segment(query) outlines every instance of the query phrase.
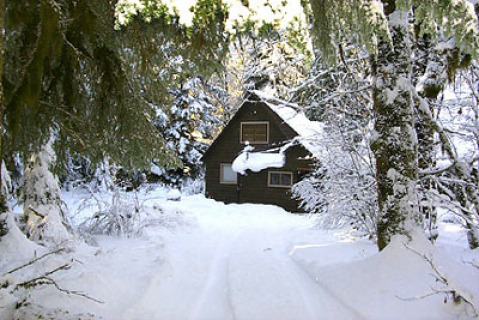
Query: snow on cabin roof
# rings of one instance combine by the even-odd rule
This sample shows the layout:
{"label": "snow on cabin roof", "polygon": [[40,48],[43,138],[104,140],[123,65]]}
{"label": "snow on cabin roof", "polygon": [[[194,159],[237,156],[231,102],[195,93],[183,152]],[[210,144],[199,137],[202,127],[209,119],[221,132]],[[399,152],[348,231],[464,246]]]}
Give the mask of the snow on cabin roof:
{"label": "snow on cabin roof", "polygon": [[269,95],[261,91],[255,90],[251,92],[258,97],[289,126],[299,135],[293,142],[298,142],[304,146],[312,155],[317,155],[320,151],[314,142],[317,138],[323,134],[323,126],[320,122],[309,120],[303,112],[299,110],[301,108],[296,104],[287,102]]}
{"label": "snow on cabin roof", "polygon": [[246,146],[245,148],[232,163],[232,170],[243,175],[246,173],[246,170],[250,170],[254,172],[259,172],[267,168],[280,168],[284,166],[285,162],[285,156],[283,152],[278,153],[264,152],[251,152],[255,149],[250,146]]}

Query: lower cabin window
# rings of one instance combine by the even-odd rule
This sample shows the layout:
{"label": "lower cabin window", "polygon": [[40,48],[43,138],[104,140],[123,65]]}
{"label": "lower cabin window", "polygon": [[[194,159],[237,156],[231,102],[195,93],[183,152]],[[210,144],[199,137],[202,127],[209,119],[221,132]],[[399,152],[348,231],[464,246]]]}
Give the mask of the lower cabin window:
{"label": "lower cabin window", "polygon": [[293,184],[293,173],[291,172],[277,171],[269,171],[268,174],[268,186],[271,187],[284,187],[288,188],[292,186]]}
{"label": "lower cabin window", "polygon": [[232,170],[232,167],[230,163],[221,163],[220,166],[220,183],[225,184],[237,184],[237,173]]}

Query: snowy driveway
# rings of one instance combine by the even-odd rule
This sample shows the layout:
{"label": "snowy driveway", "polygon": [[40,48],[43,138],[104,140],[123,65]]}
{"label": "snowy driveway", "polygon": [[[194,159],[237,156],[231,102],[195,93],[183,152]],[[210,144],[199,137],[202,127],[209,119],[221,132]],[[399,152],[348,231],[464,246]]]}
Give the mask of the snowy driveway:
{"label": "snowy driveway", "polygon": [[179,203],[170,204],[190,213],[197,221],[185,231],[179,231],[166,238],[166,264],[160,266],[142,286],[134,289],[139,292],[118,315],[121,319],[129,320],[138,319],[218,320],[241,319],[247,320],[330,319],[357,319],[361,318],[323,288],[319,282],[309,276],[290,258],[291,240],[311,227],[306,216],[292,216],[277,208],[270,206],[246,205],[233,205],[225,206],[209,200],[202,200],[197,202],[192,198]]}
{"label": "snowy driveway", "polygon": [[[429,291],[437,285],[426,261],[399,243],[378,254],[373,242],[337,236],[332,232],[312,229],[308,216],[290,214],[277,207],[251,204],[227,205],[197,195],[184,198],[181,202],[163,201],[158,204],[173,221],[173,228],[153,226],[146,229],[145,238],[98,237],[98,247],[77,248],[74,258],[81,262],[59,280],[61,285],[72,290],[79,290],[106,303],[100,304],[76,297],[55,298],[47,294],[41,304],[54,308],[60,305],[74,312],[90,312],[107,320],[290,320],[366,319],[371,320],[398,319],[429,320],[472,319],[471,313],[450,303],[444,304],[442,295],[434,295],[425,299],[408,299]],[[436,249],[435,259],[456,275],[458,280],[474,292],[478,292],[479,275],[471,264],[467,265],[462,261],[474,261],[477,252],[463,250],[453,238],[444,238]],[[462,238],[458,232],[449,236]]]}

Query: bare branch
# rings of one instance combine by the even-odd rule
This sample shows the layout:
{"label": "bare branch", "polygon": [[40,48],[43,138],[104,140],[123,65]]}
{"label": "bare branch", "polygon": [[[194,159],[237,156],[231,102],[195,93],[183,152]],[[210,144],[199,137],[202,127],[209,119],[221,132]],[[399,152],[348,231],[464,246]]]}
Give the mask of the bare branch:
{"label": "bare branch", "polygon": [[31,206],[29,206],[28,209],[34,213],[36,215],[42,218],[43,220],[46,216],[46,215],[42,213],[41,213],[35,209]]}
{"label": "bare branch", "polygon": [[26,289],[42,285],[52,285],[58,290],[69,295],[73,295],[82,297],[89,300],[99,303],[104,303],[104,301],[99,300],[88,295],[80,291],[70,290],[62,288],[58,284],[54,279],[49,276],[59,271],[71,269],[72,265],[71,263],[66,263],[50,271],[46,272],[42,275],[32,279],[20,283],[15,286],[15,290],[22,288]]}
{"label": "bare branch", "polygon": [[32,260],[25,264],[15,268],[5,273],[4,276],[8,274],[11,274],[26,267],[31,265],[44,258],[51,255],[60,253],[64,251],[66,249],[64,248],[60,248],[54,251],[50,252],[49,252],[39,257]]}
{"label": "bare branch", "polygon": [[434,272],[432,275],[436,280],[438,282],[444,285],[444,289],[431,288],[433,291],[422,295],[415,298],[399,298],[405,300],[415,300],[420,299],[434,295],[438,294],[442,294],[446,295],[443,301],[448,302],[448,296],[451,296],[454,302],[458,304],[462,302],[471,307],[474,317],[479,317],[479,311],[474,302],[471,294],[467,292],[463,292],[460,288],[456,288],[452,287],[451,282],[448,276],[438,268],[433,259],[433,258],[424,253],[422,253],[408,245],[409,244],[404,244],[406,248],[413,252],[426,261]]}

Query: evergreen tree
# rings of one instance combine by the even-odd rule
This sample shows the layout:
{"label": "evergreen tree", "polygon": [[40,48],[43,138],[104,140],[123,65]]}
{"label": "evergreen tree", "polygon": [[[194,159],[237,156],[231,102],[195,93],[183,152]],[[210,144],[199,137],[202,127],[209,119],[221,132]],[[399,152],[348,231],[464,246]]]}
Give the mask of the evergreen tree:
{"label": "evergreen tree", "polygon": [[[131,69],[141,75],[138,61],[146,61],[156,58],[138,44],[147,42],[148,38],[140,38],[141,32],[134,38],[135,34],[126,29],[120,31],[114,30],[116,2],[105,0],[91,2],[84,0],[76,1],[61,0],[57,1],[10,1],[0,7],[4,10],[2,41],[3,82],[2,125],[1,155],[20,153],[22,159],[27,159],[41,149],[53,131],[55,136],[54,148],[58,159],[57,164],[68,159],[67,155],[77,152],[87,156],[93,163],[101,162],[107,156],[127,169],[148,167],[153,159],[162,166],[174,166],[179,163],[167,149],[161,133],[154,126],[157,106],[146,98],[145,92],[153,92],[155,88],[142,91],[143,82],[137,81],[141,76],[129,78]],[[155,26],[160,38],[174,40],[162,45],[160,49],[173,48],[177,42],[183,49],[184,57],[192,58],[185,65],[197,59],[195,66],[204,67],[198,62],[215,61],[221,51],[215,46],[208,46],[211,37],[221,35],[221,24],[209,23],[222,18],[221,6],[210,6],[205,2],[196,6],[203,14],[196,15],[194,28],[185,29],[178,25],[178,21],[162,14],[160,8],[155,13]],[[128,61],[128,54],[142,52],[141,59]],[[7,225],[1,222],[2,235],[7,232]],[[0,221],[5,221],[4,216],[6,208],[2,208]],[[130,36],[129,41],[125,40],[124,34]],[[164,70],[152,68],[158,73]],[[196,56],[201,50],[204,54]]]}
{"label": "evergreen tree", "polygon": [[307,48],[307,44],[306,39],[299,37],[300,31],[304,34],[307,32],[305,28],[298,30],[273,30],[270,28],[266,28],[257,34],[250,32],[238,35],[232,43],[230,55],[230,62],[226,67],[230,72],[229,76],[230,80],[233,84],[231,87],[232,93],[243,97],[246,90],[263,90],[284,100],[289,100],[291,97],[291,90],[299,85],[304,81],[311,58],[311,54]]}
{"label": "evergreen tree", "polygon": [[[172,157],[166,154],[161,136],[151,124],[152,108],[139,102],[132,93],[123,70],[114,29],[114,18],[110,1],[64,1],[11,1],[6,3],[4,16],[4,40],[2,83],[5,89],[3,93],[1,157],[7,154],[19,153],[24,160],[40,151],[50,138],[52,131],[55,138],[55,148],[60,161],[66,158],[64,154],[69,150],[81,151],[96,162],[105,155],[111,155],[128,166],[142,165],[154,156],[171,163]],[[29,199],[39,200],[38,192]],[[42,164],[42,169],[49,170],[51,166]],[[46,220],[54,220],[55,210],[51,210],[52,218]],[[37,178],[48,176],[41,174]],[[151,147],[144,148],[145,143]]]}
{"label": "evergreen tree", "polygon": [[162,113],[158,116],[157,125],[160,131],[164,132],[164,137],[167,143],[167,147],[176,153],[182,163],[182,168],[178,170],[156,170],[166,182],[178,185],[186,178],[196,179],[204,173],[200,159],[208,147],[208,143],[212,141],[214,130],[219,122],[217,116],[215,107],[203,90],[204,87],[199,78],[191,78],[179,89],[171,92],[175,97],[169,109],[169,116]]}
{"label": "evergreen tree", "polygon": [[[92,3],[85,1],[51,2],[47,1],[31,2],[15,1],[7,4],[6,19],[6,41],[4,78],[6,110],[5,134],[6,144],[5,155],[19,150],[27,159],[30,152],[34,152],[45,143],[53,129],[57,137],[55,147],[60,160],[65,160],[64,153],[68,150],[80,151],[89,155],[92,161],[101,161],[105,155],[113,156],[128,166],[146,164],[153,155],[160,157],[164,152],[161,136],[154,129],[151,123],[153,112],[152,108],[138,100],[129,87],[120,57],[117,36],[113,29],[114,21],[109,0]],[[148,149],[141,147],[146,143],[154,147]]]}

